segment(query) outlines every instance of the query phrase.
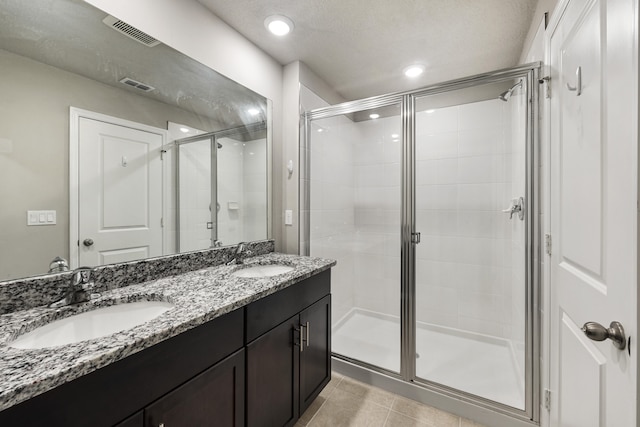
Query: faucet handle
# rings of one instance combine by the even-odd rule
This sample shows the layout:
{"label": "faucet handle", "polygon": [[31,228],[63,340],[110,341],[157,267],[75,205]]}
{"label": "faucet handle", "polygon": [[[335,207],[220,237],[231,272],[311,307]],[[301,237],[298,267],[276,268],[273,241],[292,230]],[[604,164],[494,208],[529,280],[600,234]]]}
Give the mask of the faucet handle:
{"label": "faucet handle", "polygon": [[83,285],[83,290],[85,285],[89,284],[91,279],[91,273],[92,269],[88,267],[81,267],[73,271],[73,275],[71,281],[73,286]]}

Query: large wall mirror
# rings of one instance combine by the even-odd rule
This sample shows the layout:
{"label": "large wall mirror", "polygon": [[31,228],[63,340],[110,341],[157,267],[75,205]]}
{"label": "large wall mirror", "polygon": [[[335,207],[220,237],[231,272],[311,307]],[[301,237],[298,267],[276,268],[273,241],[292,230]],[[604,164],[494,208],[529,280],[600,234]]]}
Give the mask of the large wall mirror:
{"label": "large wall mirror", "polygon": [[80,265],[100,265],[270,238],[269,216],[270,101],[113,17],[80,0],[3,0],[0,10],[0,192],[0,281],[48,273],[55,257],[66,259],[71,269]]}

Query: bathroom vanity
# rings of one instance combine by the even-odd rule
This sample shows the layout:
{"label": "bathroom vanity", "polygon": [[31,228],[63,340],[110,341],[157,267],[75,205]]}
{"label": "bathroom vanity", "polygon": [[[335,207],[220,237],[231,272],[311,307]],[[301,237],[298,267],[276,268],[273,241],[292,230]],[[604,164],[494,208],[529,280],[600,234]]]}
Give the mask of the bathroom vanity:
{"label": "bathroom vanity", "polygon": [[[105,337],[60,347],[26,350],[12,348],[6,345],[16,335],[17,325],[29,324],[48,309],[41,307],[0,316],[2,345],[0,356],[0,425],[99,426],[228,426],[293,425],[330,380],[330,270],[335,261],[270,253],[247,259],[242,265],[212,267],[108,291],[95,304],[150,299],[170,301],[175,307],[143,325]],[[244,277],[237,272],[254,266],[289,265],[291,271],[268,277]]]}

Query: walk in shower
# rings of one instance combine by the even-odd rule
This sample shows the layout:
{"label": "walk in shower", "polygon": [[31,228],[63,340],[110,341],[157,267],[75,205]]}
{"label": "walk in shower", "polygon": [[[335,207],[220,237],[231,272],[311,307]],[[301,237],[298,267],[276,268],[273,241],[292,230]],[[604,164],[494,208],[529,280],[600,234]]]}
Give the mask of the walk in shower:
{"label": "walk in shower", "polygon": [[412,93],[394,94],[306,111],[301,152],[302,178],[301,253],[339,260],[332,273],[332,346],[335,358],[415,384],[423,388],[524,419],[537,419],[538,395],[534,392],[538,355],[533,259],[534,237],[534,137],[537,96],[537,66],[531,65],[435,85]]}

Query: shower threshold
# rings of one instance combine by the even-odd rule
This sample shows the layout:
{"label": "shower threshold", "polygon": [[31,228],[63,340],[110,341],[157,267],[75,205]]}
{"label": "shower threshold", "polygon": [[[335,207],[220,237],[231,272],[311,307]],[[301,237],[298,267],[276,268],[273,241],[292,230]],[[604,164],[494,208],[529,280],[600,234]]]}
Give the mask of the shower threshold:
{"label": "shower threshold", "polygon": [[[416,329],[416,373],[418,378],[444,385],[519,409],[524,409],[524,383],[522,371],[519,367],[517,353],[511,341],[505,339],[419,322]],[[332,329],[332,349],[335,353],[395,372],[400,371],[400,325],[398,317],[353,307]]]}

